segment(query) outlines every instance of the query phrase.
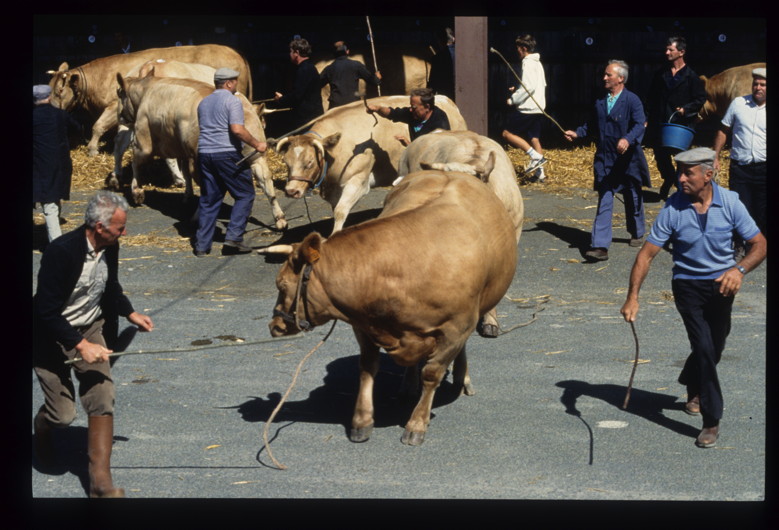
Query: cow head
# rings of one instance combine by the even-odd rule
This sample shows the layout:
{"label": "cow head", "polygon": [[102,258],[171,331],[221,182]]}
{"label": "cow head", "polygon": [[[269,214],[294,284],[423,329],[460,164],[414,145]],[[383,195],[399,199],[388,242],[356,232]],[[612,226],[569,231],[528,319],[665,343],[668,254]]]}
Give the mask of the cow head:
{"label": "cow head", "polygon": [[73,72],[69,70],[69,66],[67,62],[63,62],[57,71],[49,70],[47,73],[53,76],[49,84],[52,90],[51,99],[52,106],[60,108],[64,110],[71,111],[76,105],[82,95],[80,88],[82,81],[82,74],[76,71]]}
{"label": "cow head", "polygon": [[269,328],[272,336],[276,337],[298,333],[302,330],[308,330],[312,327],[323,322],[315,322],[316,316],[312,314],[312,309],[308,296],[308,282],[312,267],[320,258],[324,239],[319,233],[315,232],[308,235],[302,243],[291,245],[278,245],[259,250],[260,253],[273,254],[284,254],[288,256],[277,276],[276,283],[279,293]]}
{"label": "cow head", "polygon": [[341,133],[335,133],[321,140],[315,137],[313,131],[305,134],[284,138],[277,143],[275,149],[282,157],[288,169],[288,180],[285,191],[289,198],[301,198],[309,188],[319,187],[324,178],[327,170],[325,166],[326,156],[340,141]]}

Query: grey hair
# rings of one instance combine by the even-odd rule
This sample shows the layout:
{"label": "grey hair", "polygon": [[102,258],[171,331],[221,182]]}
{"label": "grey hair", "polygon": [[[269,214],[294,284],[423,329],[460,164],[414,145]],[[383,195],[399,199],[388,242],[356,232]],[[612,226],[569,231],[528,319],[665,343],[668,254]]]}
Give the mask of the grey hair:
{"label": "grey hair", "polygon": [[629,66],[625,61],[619,60],[611,60],[607,63],[610,65],[612,64],[616,65],[617,74],[621,77],[623,77],[623,83],[627,83],[629,71]]}
{"label": "grey hair", "polygon": [[127,200],[122,196],[110,191],[105,190],[101,190],[89,199],[85,213],[85,224],[91,228],[94,228],[98,222],[102,223],[104,226],[108,226],[114,213],[118,208],[127,213],[129,206]]}

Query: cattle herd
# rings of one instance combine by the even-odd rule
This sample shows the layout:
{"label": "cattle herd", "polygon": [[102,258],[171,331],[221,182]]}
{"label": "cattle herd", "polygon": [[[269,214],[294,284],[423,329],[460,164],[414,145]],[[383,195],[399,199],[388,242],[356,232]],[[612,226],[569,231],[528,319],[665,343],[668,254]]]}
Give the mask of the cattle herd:
{"label": "cattle herd", "polygon": [[[451,364],[455,383],[467,394],[471,392],[464,343],[481,321],[482,329],[497,331],[496,308],[514,277],[524,209],[514,167],[505,150],[494,140],[469,131],[455,103],[439,94],[435,104],[447,113],[452,129],[423,135],[405,148],[394,137],[407,132],[406,125],[367,114],[364,100],[326,111],[305,134],[287,136],[272,145],[288,168],[286,196],[299,199],[312,187],[334,208],[334,231],[326,238],[314,232],[299,243],[262,249],[260,253],[282,253],[288,256],[277,277],[279,293],[270,330],[273,337],[290,334],[337,319],[351,324],[360,347],[360,387],[349,437],[354,441],[368,440],[373,426],[372,388],[381,348],[399,364],[406,367],[420,399],[405,428],[403,443],[421,445],[429,422],[434,393]],[[253,103],[250,64],[233,49],[218,44],[151,49],[97,59],[74,69],[65,63],[51,73],[52,105],[68,110],[83,109],[96,118],[87,150],[95,155],[101,136],[116,129],[115,169],[106,179],[106,186],[117,189],[122,185],[122,153],[132,148],[131,196],[137,205],[145,200],[140,178],[144,164],[153,157],[165,158],[175,184],[187,186],[185,196],[193,196],[193,182],[200,184],[195,163],[198,135],[197,105],[213,90],[214,69],[226,66],[240,72],[238,92],[244,110],[246,127],[254,137],[264,142],[264,105]],[[721,114],[730,99],[748,92],[735,82],[740,73],[732,69],[705,81],[709,95],[706,113]],[[244,151],[255,181],[269,199],[278,230],[288,225],[279,204],[265,155],[248,148]],[[344,229],[351,208],[375,186],[392,186],[379,217]],[[408,106],[408,95],[384,95],[370,103],[392,107]],[[404,90],[424,85],[425,77],[406,73]],[[426,72],[429,65],[413,63],[408,68]],[[421,269],[436,274],[414,274]],[[741,66],[748,72],[756,65]]]}

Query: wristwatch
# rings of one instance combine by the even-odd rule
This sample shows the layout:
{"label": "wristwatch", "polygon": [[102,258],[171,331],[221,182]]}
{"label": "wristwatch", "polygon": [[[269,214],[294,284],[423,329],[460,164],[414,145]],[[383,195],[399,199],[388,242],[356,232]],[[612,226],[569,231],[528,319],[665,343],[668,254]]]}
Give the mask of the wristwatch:
{"label": "wristwatch", "polygon": [[747,271],[743,266],[739,265],[736,266],[736,267],[739,272],[743,275],[744,275],[748,272]]}

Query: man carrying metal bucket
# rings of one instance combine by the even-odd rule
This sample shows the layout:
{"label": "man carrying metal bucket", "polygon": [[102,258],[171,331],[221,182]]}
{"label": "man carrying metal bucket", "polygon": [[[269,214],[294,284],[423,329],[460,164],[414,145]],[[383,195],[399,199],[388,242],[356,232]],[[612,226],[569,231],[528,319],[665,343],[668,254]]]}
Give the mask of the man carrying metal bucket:
{"label": "man carrying metal bucket", "polygon": [[[658,169],[663,180],[660,190],[660,196],[663,201],[668,197],[671,186],[675,185],[679,189],[677,172],[672,160],[673,154],[687,149],[690,144],[682,145],[677,142],[684,137],[684,128],[694,131],[693,127],[697,114],[706,100],[705,85],[698,75],[685,63],[686,41],[684,37],[674,36],[667,40],[665,52],[667,64],[654,75],[646,100],[647,122],[647,144],[653,148]],[[667,132],[679,132],[671,142],[663,140],[663,128],[669,123],[683,128],[675,130],[672,126]]]}

